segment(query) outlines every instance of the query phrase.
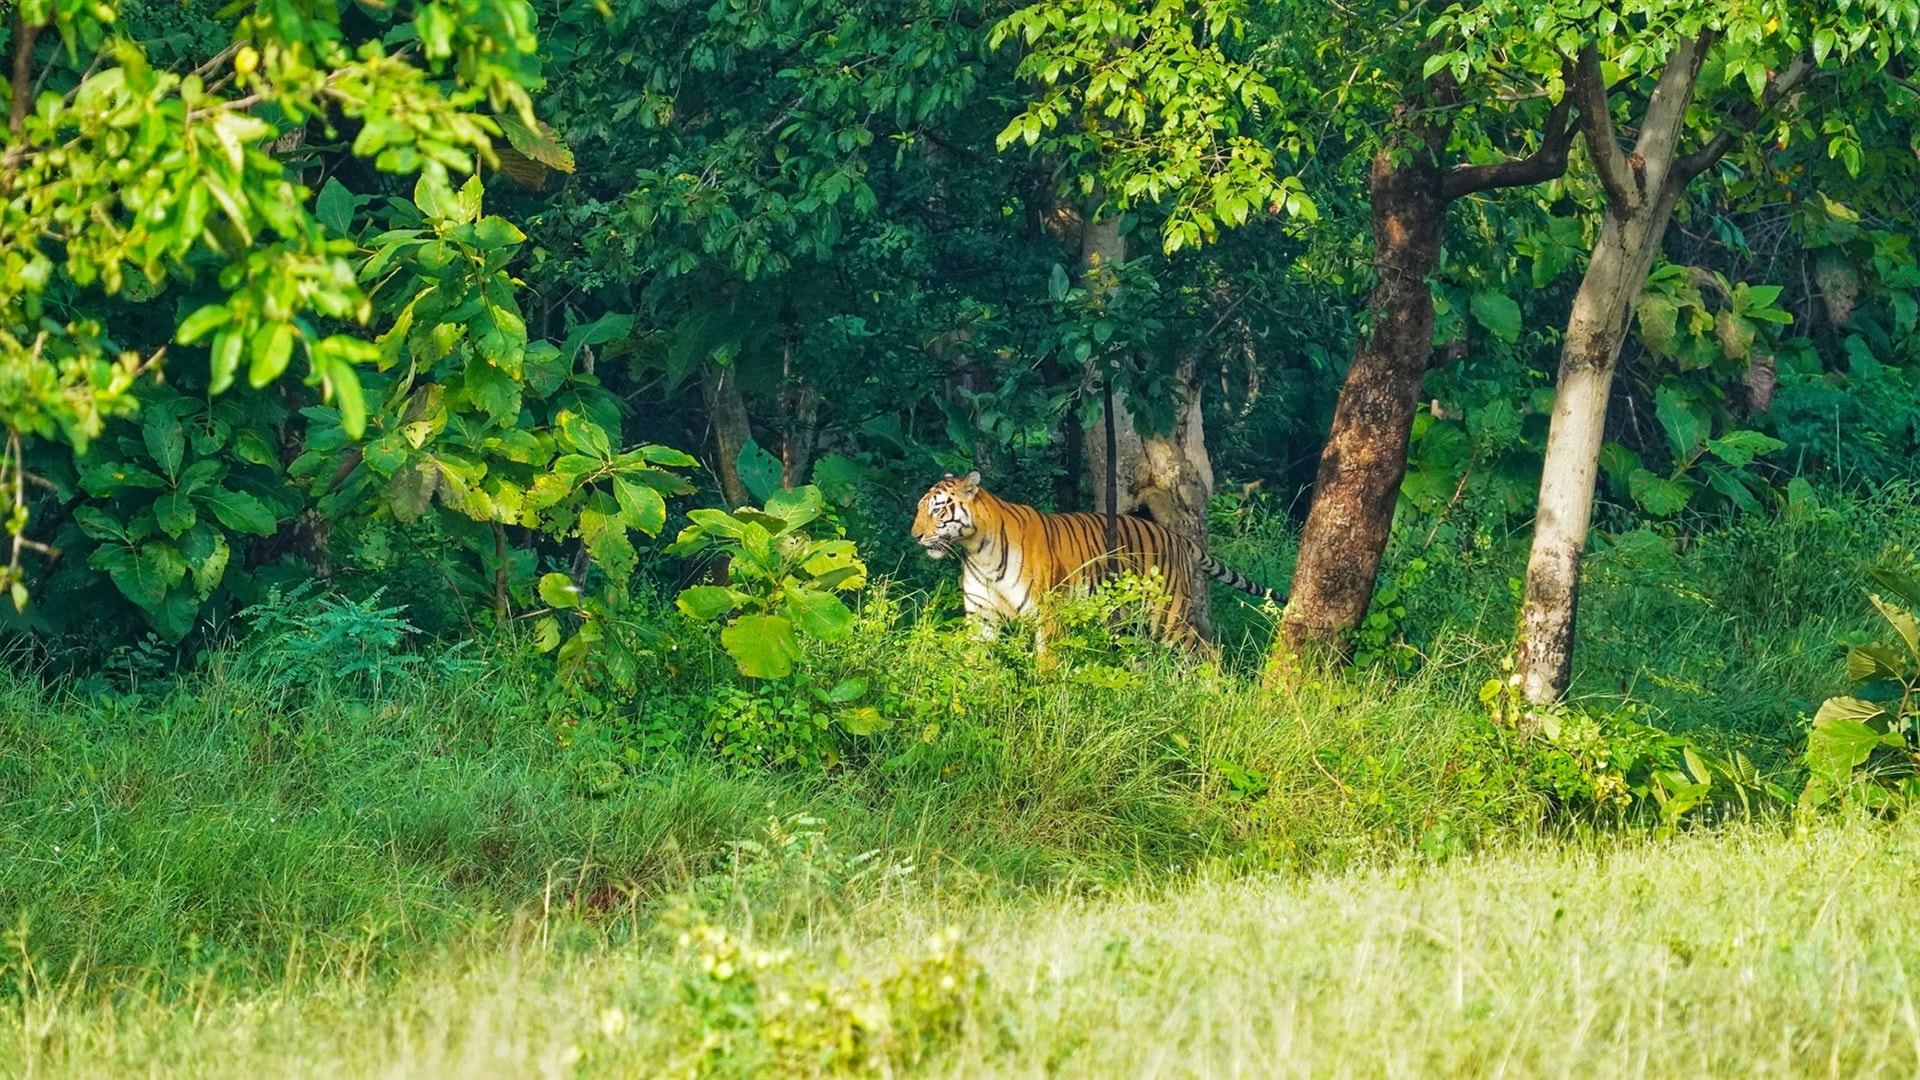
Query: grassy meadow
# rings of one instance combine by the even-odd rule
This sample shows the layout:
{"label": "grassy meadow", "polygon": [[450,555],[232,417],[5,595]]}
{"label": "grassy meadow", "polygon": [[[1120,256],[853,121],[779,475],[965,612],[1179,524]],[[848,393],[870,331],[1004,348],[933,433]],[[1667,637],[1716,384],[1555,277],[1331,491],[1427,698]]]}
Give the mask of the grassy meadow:
{"label": "grassy meadow", "polygon": [[[470,654],[402,641],[350,676],[327,677],[313,639],[255,633],[213,653],[197,669],[75,681],[13,672],[0,684],[0,1075],[1025,1075],[1906,1075],[1920,1068],[1920,1028],[1909,971],[1920,961],[1920,917],[1902,902],[1920,880],[1920,826],[1849,813],[1798,816],[1784,800],[1709,807],[1674,822],[1580,805],[1553,784],[1555,759],[1494,724],[1480,699],[1512,617],[1510,552],[1438,561],[1407,594],[1398,659],[1289,692],[1265,690],[1246,648],[1208,665],[1134,641],[1068,640],[1060,667],[1038,672],[1016,641],[982,645],[900,590],[871,592],[850,643],[808,659],[821,682],[861,678],[893,726],[837,745],[826,763],[769,765],[726,753],[699,715],[763,716],[726,695],[723,658],[689,649],[654,697],[585,715],[554,704],[546,659],[512,637]],[[1874,629],[1858,568],[1915,550],[1920,520],[1908,491],[1702,535],[1684,546],[1618,541],[1592,558],[1583,599],[1581,700],[1745,756],[1790,795],[1806,712],[1846,686],[1837,636]],[[1257,611],[1223,618],[1228,634],[1258,641]]]}

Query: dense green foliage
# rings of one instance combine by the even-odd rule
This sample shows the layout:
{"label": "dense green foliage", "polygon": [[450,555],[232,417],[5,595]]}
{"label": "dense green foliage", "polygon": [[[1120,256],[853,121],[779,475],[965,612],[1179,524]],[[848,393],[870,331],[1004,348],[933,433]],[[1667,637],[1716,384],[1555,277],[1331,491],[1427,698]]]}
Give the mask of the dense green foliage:
{"label": "dense green foliage", "polygon": [[[1911,3],[1325,5],[1304,0],[779,0],[272,2],[0,2],[6,129],[0,148],[0,589],[0,1072],[92,1072],[246,1056],[281,1038],[306,1071],[801,1072],[1395,1071],[1813,1068],[1912,1069],[1902,1050],[1866,1046],[1836,1016],[1893,1024],[1892,1001],[1852,983],[1816,1008],[1793,989],[1839,952],[1851,977],[1877,979],[1914,933],[1902,914],[1876,925],[1846,877],[1858,863],[1910,874],[1905,822],[1920,754],[1920,9]],[[1420,405],[1407,428],[1371,433],[1405,470],[1379,579],[1337,670],[1265,668],[1279,612],[1219,595],[1213,652],[1169,650],[1144,633],[1153,584],[1130,578],[1062,604],[1044,663],[1024,626],[985,641],[962,626],[954,582],[907,535],[914,502],[943,471],[981,470],[996,493],[1052,510],[1095,504],[1106,394],[1161,448],[1197,398],[1186,464],[1212,477],[1203,538],[1221,562],[1285,591],[1327,436],[1357,345],[1407,311],[1379,310],[1382,176],[1425,153],[1435,171],[1493,169],[1559,153],[1545,177],[1447,194],[1436,272],[1418,275]],[[1518,699],[1512,648],[1561,347],[1611,199],[1595,132],[1638,116],[1684,40],[1706,57],[1683,133],[1714,157],[1686,189],[1639,295],[1606,421],[1570,694],[1545,705]],[[1669,1006],[1726,1039],[1703,1058],[1641,1021]],[[1594,1039],[1559,1048],[1509,1034],[1559,1022]],[[1578,64],[1605,75],[1601,107],[1565,96]],[[1228,1031],[1234,1000],[1267,1002],[1275,1015]],[[1373,949],[1337,987],[1314,989],[1344,954]],[[1752,1017],[1800,1032],[1780,1051]],[[1597,998],[1567,963],[1602,968]]]}

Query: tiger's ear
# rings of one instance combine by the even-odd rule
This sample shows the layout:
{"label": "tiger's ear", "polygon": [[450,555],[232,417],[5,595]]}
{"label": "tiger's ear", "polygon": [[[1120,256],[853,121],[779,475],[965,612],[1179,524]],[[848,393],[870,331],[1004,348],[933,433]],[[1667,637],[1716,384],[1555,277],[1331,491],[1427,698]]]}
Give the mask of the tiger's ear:
{"label": "tiger's ear", "polygon": [[964,478],[962,490],[966,494],[971,495],[978,491],[981,483],[981,474],[976,470],[971,472]]}

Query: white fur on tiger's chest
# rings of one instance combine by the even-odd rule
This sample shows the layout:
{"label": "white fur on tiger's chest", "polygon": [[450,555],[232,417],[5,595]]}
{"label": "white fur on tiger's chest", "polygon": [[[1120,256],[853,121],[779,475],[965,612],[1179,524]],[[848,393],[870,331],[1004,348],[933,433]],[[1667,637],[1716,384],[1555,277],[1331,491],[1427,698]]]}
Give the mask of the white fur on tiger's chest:
{"label": "white fur on tiger's chest", "polygon": [[1022,580],[1023,558],[1017,549],[1003,550],[997,541],[989,540],[967,554],[962,568],[961,585],[967,614],[977,620],[992,623],[1014,619],[1033,610],[1037,598]]}

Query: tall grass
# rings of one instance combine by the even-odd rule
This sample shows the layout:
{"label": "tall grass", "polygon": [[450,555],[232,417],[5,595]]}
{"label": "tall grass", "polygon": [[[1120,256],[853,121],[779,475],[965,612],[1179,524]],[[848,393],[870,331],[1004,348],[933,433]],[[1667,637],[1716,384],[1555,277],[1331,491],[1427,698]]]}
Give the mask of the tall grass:
{"label": "tall grass", "polygon": [[[1581,838],[1550,817],[1526,756],[1489,723],[1476,692],[1497,668],[1511,621],[1511,550],[1438,558],[1398,630],[1427,659],[1404,674],[1382,667],[1279,693],[1259,688],[1257,646],[1216,667],[1139,644],[1068,646],[1058,669],[1038,672],[1016,641],[979,645],[930,612],[876,592],[852,640],[809,658],[821,678],[867,677],[898,722],[826,769],[776,770],[724,764],[691,733],[626,754],[629,716],[557,717],[547,705],[547,661],[508,639],[466,664],[395,662],[386,681],[359,684],[292,672],[267,642],[242,642],[164,685],[116,688],[0,677],[0,1072],[110,1073],[145,1064],[309,1072],[632,1070],[654,1060],[719,1071],[811,1067],[1030,1072],[1550,1072],[1805,1071],[1822,1062],[1912,1070],[1900,956],[1914,929],[1867,884],[1914,873],[1911,833],[1854,823],[1791,838],[1768,824],[1656,844]],[[1579,695],[1644,703],[1661,724],[1738,747],[1791,784],[1798,718],[1843,682],[1835,635],[1870,626],[1857,566],[1908,557],[1920,540],[1911,491],[1670,544],[1623,540],[1594,555],[1583,594]],[[691,649],[663,688],[689,702],[727,678],[724,662]],[[731,940],[768,953],[753,981],[715,981],[709,962]],[[922,949],[931,930],[957,924],[973,962]]]}

